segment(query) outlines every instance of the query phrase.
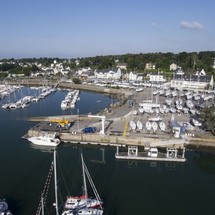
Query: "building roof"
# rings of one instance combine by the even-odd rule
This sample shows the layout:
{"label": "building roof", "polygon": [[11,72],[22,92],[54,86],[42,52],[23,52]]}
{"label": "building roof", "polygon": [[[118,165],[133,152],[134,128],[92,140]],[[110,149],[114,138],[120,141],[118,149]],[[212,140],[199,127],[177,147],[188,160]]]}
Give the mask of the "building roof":
{"label": "building roof", "polygon": [[207,75],[202,76],[196,75],[186,76],[188,75],[181,75],[177,74],[174,76],[174,80],[182,80],[186,81],[201,82],[210,82],[211,80],[211,76]]}
{"label": "building roof", "polygon": [[97,73],[109,73],[110,71],[117,72],[118,70],[118,68],[114,68],[112,69],[107,69],[97,70]]}

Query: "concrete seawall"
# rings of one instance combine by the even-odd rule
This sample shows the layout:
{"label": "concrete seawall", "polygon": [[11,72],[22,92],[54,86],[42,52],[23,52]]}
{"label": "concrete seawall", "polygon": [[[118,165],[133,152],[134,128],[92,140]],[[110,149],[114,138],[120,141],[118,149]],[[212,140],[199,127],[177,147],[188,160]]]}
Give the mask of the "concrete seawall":
{"label": "concrete seawall", "polygon": [[[149,146],[170,147],[183,147],[186,141],[179,139],[170,139],[164,138],[162,139],[149,137],[151,138],[143,137],[135,137],[137,138],[127,136],[127,137],[120,136],[114,135],[100,135],[99,133],[87,134],[79,133],[57,132],[57,134],[63,142],[79,143],[86,144],[108,145],[133,146]],[[29,129],[27,136],[40,136],[44,131],[39,130],[36,127],[38,127],[38,126],[35,127],[35,128]],[[51,134],[54,131],[50,131]],[[26,136],[22,137],[26,139]]]}

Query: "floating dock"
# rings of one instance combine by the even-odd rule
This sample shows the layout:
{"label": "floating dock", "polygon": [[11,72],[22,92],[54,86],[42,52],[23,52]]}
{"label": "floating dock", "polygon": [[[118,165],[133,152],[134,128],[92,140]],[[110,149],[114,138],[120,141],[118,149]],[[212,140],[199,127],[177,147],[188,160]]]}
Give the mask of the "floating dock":
{"label": "floating dock", "polygon": [[150,149],[154,149],[154,153],[151,153],[149,147],[146,151],[140,152],[138,151],[138,147],[136,146],[128,146],[128,151],[126,152],[119,152],[119,147],[117,147],[117,151],[115,155],[115,158],[119,159],[128,160],[135,160],[152,161],[156,161],[175,162],[184,162],[186,161],[185,154],[185,147],[184,147],[181,149],[182,153],[180,156],[178,153],[178,149],[174,148],[167,148],[167,149],[166,153],[160,152],[159,152],[157,148],[152,148]]}

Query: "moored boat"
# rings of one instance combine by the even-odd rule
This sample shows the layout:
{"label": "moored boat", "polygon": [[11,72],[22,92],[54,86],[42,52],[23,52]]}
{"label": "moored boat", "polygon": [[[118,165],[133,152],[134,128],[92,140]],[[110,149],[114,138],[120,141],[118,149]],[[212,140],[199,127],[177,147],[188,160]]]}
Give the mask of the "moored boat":
{"label": "moored boat", "polygon": [[0,214],[3,215],[12,215],[11,211],[8,209],[8,205],[5,199],[0,199]]}
{"label": "moored boat", "polygon": [[33,143],[33,144],[45,146],[58,146],[60,143],[61,142],[59,138],[56,137],[56,133],[52,134],[44,133],[42,135],[38,136],[34,136],[27,138],[28,140],[29,141]]}
{"label": "moored boat", "polygon": [[[83,195],[81,196],[68,196],[64,205],[64,209],[63,210],[62,215],[74,215],[78,214],[87,215],[91,215],[95,214],[102,215],[103,213],[103,206],[102,208],[103,203],[97,191],[89,172],[84,162],[82,153],[81,152],[82,169],[83,175],[82,173],[83,179]],[[88,196],[88,192],[86,180],[86,175],[88,180],[89,181],[94,193],[95,197],[90,197]]]}

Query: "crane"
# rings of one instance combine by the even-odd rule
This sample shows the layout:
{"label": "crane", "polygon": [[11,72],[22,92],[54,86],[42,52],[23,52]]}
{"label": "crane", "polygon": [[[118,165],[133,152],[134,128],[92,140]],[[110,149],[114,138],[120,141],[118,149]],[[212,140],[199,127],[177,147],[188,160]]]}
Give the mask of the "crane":
{"label": "crane", "polygon": [[88,114],[87,117],[92,118],[100,118],[102,122],[102,128],[100,132],[100,134],[104,135],[105,133],[105,127],[104,129],[105,125],[105,121],[106,117],[104,116],[94,115]]}

